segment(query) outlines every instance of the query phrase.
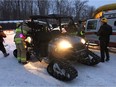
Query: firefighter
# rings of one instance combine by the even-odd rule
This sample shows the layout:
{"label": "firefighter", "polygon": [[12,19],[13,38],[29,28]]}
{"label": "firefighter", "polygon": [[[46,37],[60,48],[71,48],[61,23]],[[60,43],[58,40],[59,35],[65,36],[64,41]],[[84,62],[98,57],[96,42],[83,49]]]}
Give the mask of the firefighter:
{"label": "firefighter", "polygon": [[101,21],[101,25],[99,31],[97,33],[98,37],[99,35],[100,45],[101,58],[101,62],[104,62],[105,60],[105,55],[106,57],[106,61],[109,61],[110,55],[109,57],[109,52],[108,48],[107,48],[110,40],[110,36],[112,33],[112,27],[106,23],[109,21],[105,18],[102,18]]}
{"label": "firefighter", "polygon": [[26,64],[27,62],[26,54],[26,50],[25,45],[26,47],[25,41],[27,32],[31,29],[27,26],[26,22],[22,22],[24,23],[17,24],[16,33],[16,35],[14,37],[14,41],[16,45],[17,52],[17,56],[18,62],[22,64]]}

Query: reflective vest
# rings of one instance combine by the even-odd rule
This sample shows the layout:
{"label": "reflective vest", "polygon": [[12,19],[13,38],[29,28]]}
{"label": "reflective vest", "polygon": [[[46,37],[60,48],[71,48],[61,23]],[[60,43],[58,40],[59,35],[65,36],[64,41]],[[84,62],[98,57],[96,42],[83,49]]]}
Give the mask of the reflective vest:
{"label": "reflective vest", "polygon": [[27,31],[23,29],[23,31],[21,28],[17,28],[16,31],[16,33],[20,32],[19,33],[27,34]]}
{"label": "reflective vest", "polygon": [[82,30],[80,33],[80,35],[82,35],[83,37],[84,34]]}
{"label": "reflective vest", "polygon": [[23,30],[23,32],[21,28],[17,28],[16,30],[16,34],[14,38],[14,42],[17,43],[22,43],[23,39],[24,40],[21,36],[22,35],[26,35],[27,33],[27,31]]}

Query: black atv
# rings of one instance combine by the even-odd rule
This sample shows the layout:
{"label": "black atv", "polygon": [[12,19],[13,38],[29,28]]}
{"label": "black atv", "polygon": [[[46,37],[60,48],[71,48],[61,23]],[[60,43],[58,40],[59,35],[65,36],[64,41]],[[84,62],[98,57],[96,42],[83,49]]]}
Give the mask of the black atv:
{"label": "black atv", "polygon": [[[88,49],[88,45],[84,39],[78,36],[77,35],[78,29],[75,25],[74,21],[73,21],[72,17],[68,16],[54,15],[41,16],[41,15],[36,16],[32,16],[30,17],[31,21],[26,24],[30,27],[31,27],[31,32],[30,30],[29,36],[31,39],[31,43],[28,43],[27,46],[27,53],[28,59],[30,55],[35,55],[37,59],[41,61],[43,57],[47,57],[49,65],[48,64],[47,70],[49,74],[58,79],[64,81],[68,81],[72,80],[78,76],[78,73],[76,69],[72,66],[71,61],[77,61],[84,64],[92,66],[98,64],[100,61],[100,57],[96,55],[96,54],[89,50]],[[14,56],[16,57],[17,50],[14,50]]]}

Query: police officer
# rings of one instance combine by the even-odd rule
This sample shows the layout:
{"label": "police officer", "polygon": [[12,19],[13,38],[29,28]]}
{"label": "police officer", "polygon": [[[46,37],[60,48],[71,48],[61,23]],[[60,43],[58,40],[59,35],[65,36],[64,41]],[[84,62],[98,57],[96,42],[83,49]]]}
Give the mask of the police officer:
{"label": "police officer", "polygon": [[17,58],[19,63],[26,64],[27,63],[27,59],[26,61],[27,57],[26,59],[26,54],[25,41],[27,32],[31,29],[27,26],[26,22],[22,22],[24,23],[17,24],[16,33],[14,37],[14,41],[16,45],[17,53]]}
{"label": "police officer", "polygon": [[6,37],[5,33],[1,30],[2,28],[2,26],[0,26],[0,49],[4,55],[4,57],[6,57],[10,54],[8,53],[7,53],[5,48],[3,44],[4,39],[2,38],[6,38]]}
{"label": "police officer", "polygon": [[102,18],[101,21],[101,26],[98,32],[97,33],[98,37],[99,35],[100,45],[101,58],[101,62],[104,62],[105,60],[105,55],[106,57],[106,61],[109,61],[110,55],[109,57],[109,52],[108,48],[107,48],[110,40],[110,36],[112,33],[112,27],[106,23],[109,21],[105,18]]}

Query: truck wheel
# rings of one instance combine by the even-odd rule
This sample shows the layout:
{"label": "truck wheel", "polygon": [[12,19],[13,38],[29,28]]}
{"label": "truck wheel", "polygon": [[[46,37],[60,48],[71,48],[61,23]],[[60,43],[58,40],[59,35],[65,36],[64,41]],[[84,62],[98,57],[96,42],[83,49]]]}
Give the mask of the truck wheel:
{"label": "truck wheel", "polygon": [[62,61],[53,61],[48,65],[47,70],[47,71],[49,74],[57,79],[61,80],[62,81],[70,81],[77,77],[78,75],[78,74],[77,70],[73,67]]}

